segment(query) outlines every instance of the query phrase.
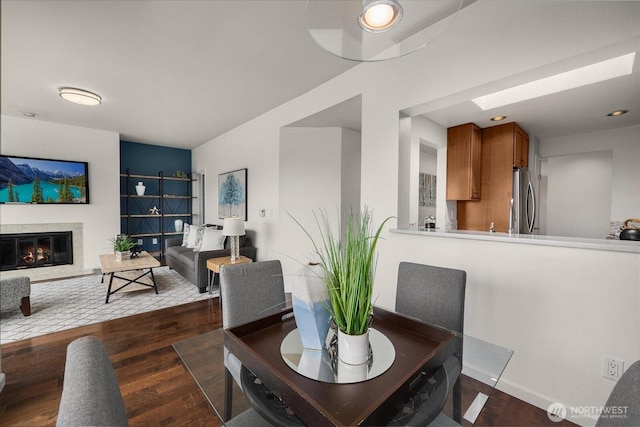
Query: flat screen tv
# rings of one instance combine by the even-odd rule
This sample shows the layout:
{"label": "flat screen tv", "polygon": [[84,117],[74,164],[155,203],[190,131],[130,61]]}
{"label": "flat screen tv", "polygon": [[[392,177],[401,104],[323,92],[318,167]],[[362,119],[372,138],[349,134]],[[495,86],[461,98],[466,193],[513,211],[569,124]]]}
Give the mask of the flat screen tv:
{"label": "flat screen tv", "polygon": [[84,162],[0,155],[0,203],[66,204],[89,204],[88,162]]}

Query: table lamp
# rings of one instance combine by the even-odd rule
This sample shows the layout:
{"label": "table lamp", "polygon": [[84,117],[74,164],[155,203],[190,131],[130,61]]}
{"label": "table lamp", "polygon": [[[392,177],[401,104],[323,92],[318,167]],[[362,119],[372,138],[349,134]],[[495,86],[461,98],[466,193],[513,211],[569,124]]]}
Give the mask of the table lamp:
{"label": "table lamp", "polygon": [[231,261],[235,261],[239,259],[240,256],[239,251],[239,236],[245,235],[244,221],[242,218],[234,217],[225,218],[223,224],[223,235],[230,237],[231,257]]}

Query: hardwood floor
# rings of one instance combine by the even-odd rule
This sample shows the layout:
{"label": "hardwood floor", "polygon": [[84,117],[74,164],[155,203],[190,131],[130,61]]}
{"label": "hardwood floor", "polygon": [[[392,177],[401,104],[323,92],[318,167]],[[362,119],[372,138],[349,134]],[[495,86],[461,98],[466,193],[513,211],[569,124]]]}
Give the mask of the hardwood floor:
{"label": "hardwood floor", "polygon": [[[55,425],[62,386],[67,345],[73,340],[84,335],[95,335],[104,343],[116,371],[131,426],[193,425],[220,426],[220,421],[173,348],[172,344],[220,327],[222,320],[217,299],[211,299],[96,324],[2,345],[2,370],[6,375],[7,383],[0,395],[0,426],[40,426]],[[547,426],[570,425],[572,423],[552,423],[547,417],[546,412],[503,393],[495,390],[476,423],[487,426]]]}

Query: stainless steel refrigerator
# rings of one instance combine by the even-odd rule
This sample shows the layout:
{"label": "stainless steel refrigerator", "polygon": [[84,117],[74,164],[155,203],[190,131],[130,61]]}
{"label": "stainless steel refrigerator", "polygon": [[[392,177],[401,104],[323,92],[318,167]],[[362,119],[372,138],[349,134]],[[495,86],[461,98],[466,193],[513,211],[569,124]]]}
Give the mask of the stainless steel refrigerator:
{"label": "stainless steel refrigerator", "polygon": [[530,173],[528,169],[514,169],[513,176],[513,186],[511,204],[511,212],[509,220],[509,232],[523,234],[537,234],[536,219],[537,214],[536,197]]}

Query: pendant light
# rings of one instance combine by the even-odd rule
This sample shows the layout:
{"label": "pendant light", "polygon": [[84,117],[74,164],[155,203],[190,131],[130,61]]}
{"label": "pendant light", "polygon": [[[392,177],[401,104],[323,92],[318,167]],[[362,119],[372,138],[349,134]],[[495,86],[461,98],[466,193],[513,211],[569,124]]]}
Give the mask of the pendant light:
{"label": "pendant light", "polygon": [[307,27],[311,36],[322,48],[335,55],[345,59],[363,62],[387,60],[408,54],[424,46],[441,34],[453,20],[462,6],[464,0],[342,0],[338,1],[316,0],[307,0]]}
{"label": "pendant light", "polygon": [[365,4],[360,13],[358,19],[360,26],[366,31],[374,33],[386,31],[390,29],[394,26],[399,23],[402,18],[403,10],[399,3],[395,0],[368,0]]}

